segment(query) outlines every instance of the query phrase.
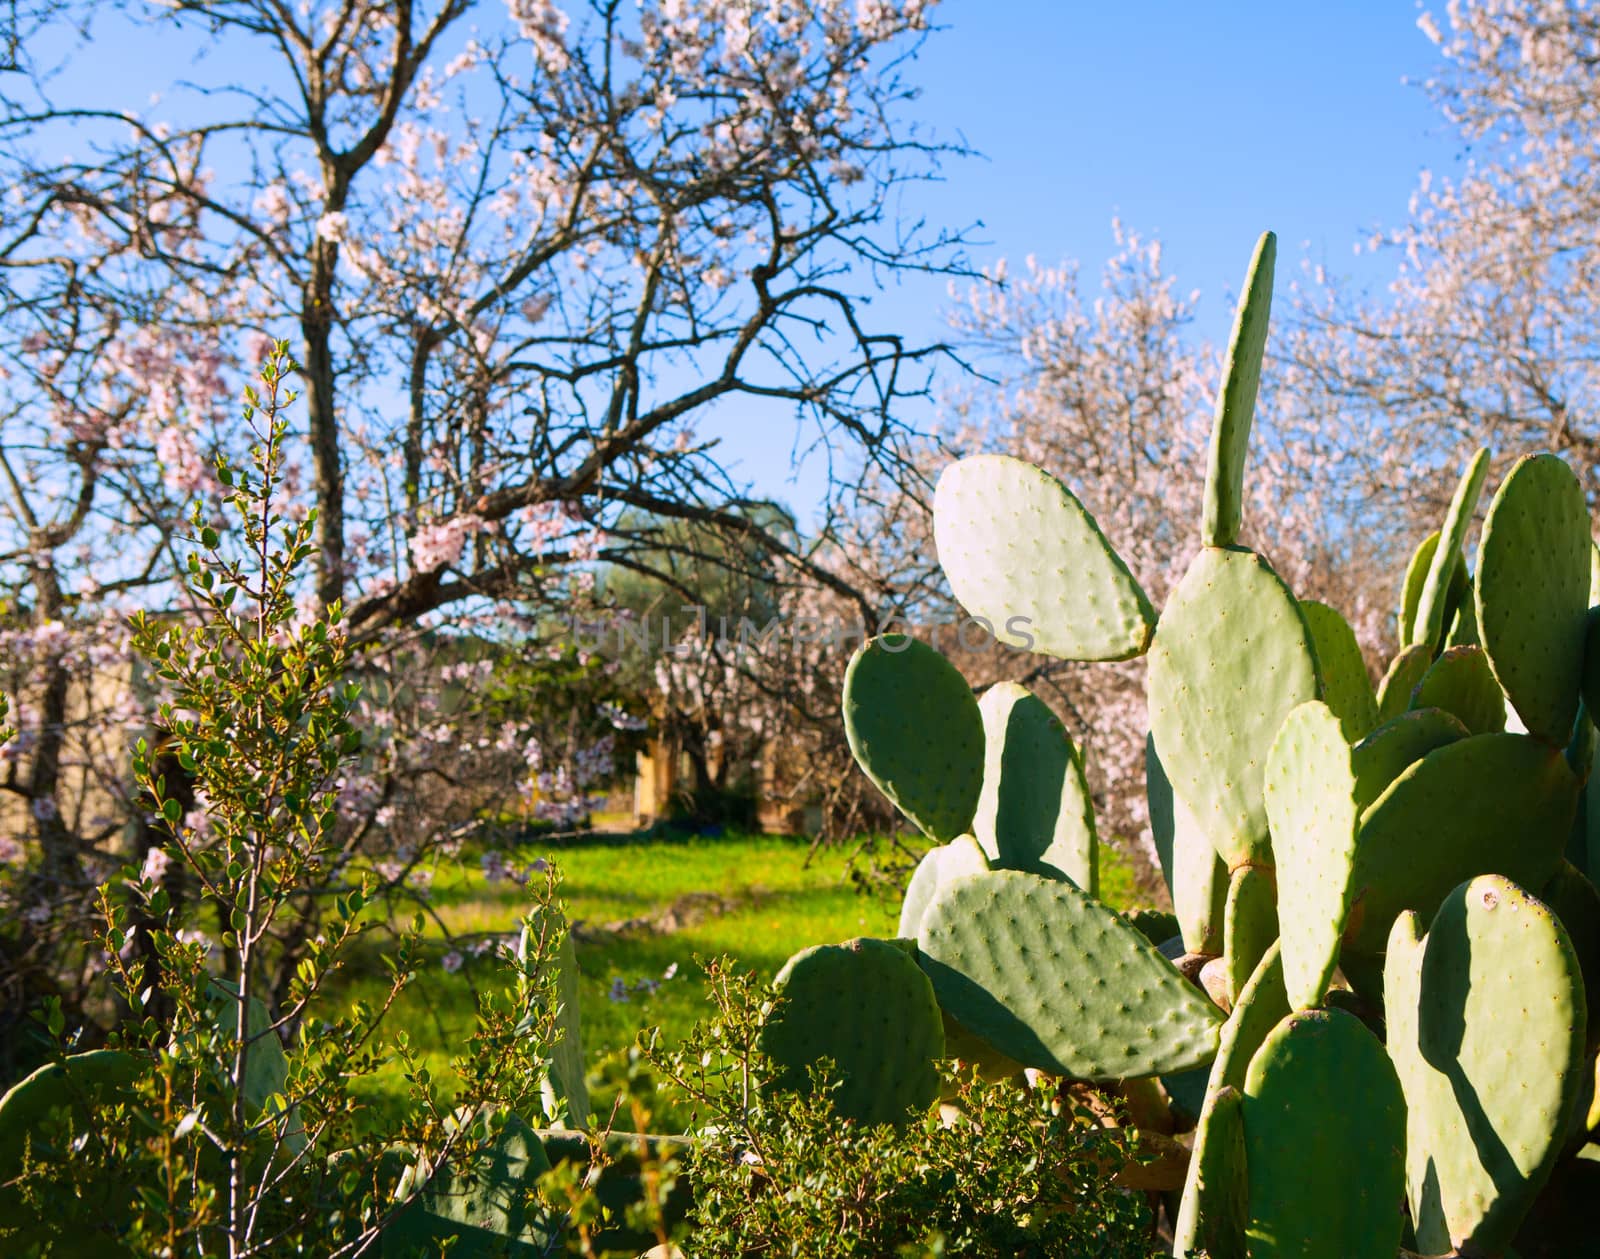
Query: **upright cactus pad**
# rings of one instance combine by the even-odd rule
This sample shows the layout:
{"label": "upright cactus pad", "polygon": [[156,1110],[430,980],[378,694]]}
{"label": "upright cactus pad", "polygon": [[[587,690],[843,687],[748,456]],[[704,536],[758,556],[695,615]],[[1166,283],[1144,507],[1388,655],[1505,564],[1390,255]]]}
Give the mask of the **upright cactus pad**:
{"label": "upright cactus pad", "polygon": [[1230,867],[1270,860],[1268,828],[1262,793],[1265,759],[1282,721],[1296,705],[1318,697],[1319,683],[1311,637],[1294,597],[1263,559],[1248,550],[1205,548],[1195,558],[1169,600],[1151,648],[1147,687],[1152,735],[1176,795],[1186,802],[1216,851]]}
{"label": "upright cactus pad", "polygon": [[1584,996],[1576,958],[1564,930],[1551,912],[1504,877],[1489,875],[1461,884],[1444,899],[1425,939],[1419,938],[1420,920],[1410,913],[1397,920],[1388,942],[1385,986],[1389,1049],[1403,1082],[1407,1108],[1407,1189],[1419,1246],[1427,1254],[1455,1248],[1473,1254],[1497,1254],[1509,1243],[1537,1191],[1547,1178],[1576,1104],[1583,1075]]}
{"label": "upright cactus pad", "polygon": [[933,989],[909,950],[894,942],[858,938],[842,944],[808,948],[790,958],[774,981],[781,999],[762,1027],[758,1045],[778,1070],[765,1087],[789,1090],[806,1088],[808,1070],[825,1057],[834,1063],[842,1082],[832,1101],[841,1116],[865,1123],[898,1123],[931,1106],[938,1094],[937,1060],[945,1054],[943,1022]]}
{"label": "upright cactus pad", "polygon": [[934,499],[934,532],[939,559],[957,599],[971,616],[985,620],[999,641],[1047,655],[1076,660],[1118,660],[1139,656],[1147,647],[1156,616],[1144,592],[1084,506],[1055,477],[1024,461],[1003,455],[980,455],[948,465],[939,479]]}
{"label": "upright cactus pad", "polygon": [[1406,909],[1431,916],[1451,889],[1467,878],[1497,871],[1527,886],[1540,886],[1554,874],[1563,854],[1577,799],[1578,781],[1570,772],[1562,752],[1523,735],[1490,734],[1471,737],[1433,750],[1402,773],[1363,815],[1355,863],[1353,904],[1345,941],[1346,952],[1372,956],[1382,953],[1393,920]]}
{"label": "upright cactus pad", "polygon": [[[590,1119],[590,1107],[585,1078],[585,1057],[582,1045],[578,969],[575,944],[564,920],[558,915],[553,915],[547,930],[558,935],[560,943],[554,960],[557,972],[556,994],[559,1005],[555,1026],[559,1037],[553,1048],[544,1100],[547,1112],[561,1124],[576,1129],[587,1129]],[[529,926],[525,924],[518,941],[518,957],[525,963],[536,943],[530,936]]]}
{"label": "upright cactus pad", "polygon": [[1590,880],[1569,861],[1562,861],[1554,877],[1539,889],[1538,897],[1556,916],[1565,930],[1578,960],[1583,980],[1586,1010],[1588,1014],[1585,1038],[1585,1055],[1592,1056],[1600,1046],[1600,892]]}
{"label": "upright cactus pad", "polygon": [[[1417,614],[1422,591],[1441,535],[1436,531],[1427,536],[1418,546],[1411,557],[1403,580],[1400,603],[1396,613],[1398,645],[1402,648],[1417,645],[1433,646],[1420,642],[1417,633]],[[1462,594],[1470,604],[1471,591],[1464,558],[1458,552],[1454,574],[1450,587],[1450,601],[1459,609]],[[1451,610],[1448,606],[1445,613],[1450,614]]]}
{"label": "upright cactus pad", "polygon": [[1181,1071],[1208,1062],[1215,1051],[1220,1018],[1214,1007],[1126,920],[1071,885],[1020,871],[995,871],[940,887],[919,931],[920,959],[945,1010],[995,1049],[1026,1066],[1087,1080],[1109,1080]]}
{"label": "upright cactus pad", "polygon": [[1359,808],[1364,811],[1405,769],[1435,749],[1468,737],[1468,731],[1455,716],[1438,709],[1421,709],[1402,713],[1381,725],[1352,749],[1352,767],[1356,777],[1356,796]]}
{"label": "upright cactus pad", "polygon": [[1249,1192],[1249,1254],[1256,1259],[1394,1259],[1400,1243],[1405,1175],[1406,1105],[1396,1073],[1383,1046],[1356,1017],[1337,1009],[1293,1013],[1276,1027],[1250,1063],[1242,1105]]}
{"label": "upright cactus pad", "polygon": [[897,934],[901,938],[914,939],[924,914],[938,887],[944,882],[982,872],[989,868],[986,855],[972,836],[960,836],[948,844],[937,846],[925,853],[914,870],[903,899]]}
{"label": "upright cactus pad", "polygon": [[1347,742],[1353,743],[1366,736],[1377,723],[1377,705],[1374,690],[1360,646],[1352,629],[1342,615],[1329,605],[1311,600],[1301,600],[1299,604],[1302,616],[1310,632],[1323,686],[1323,699],[1338,718]]}
{"label": "upright cactus pad", "polygon": [[[1217,1054],[1213,1061],[1207,1086],[1208,1099],[1224,1089],[1242,1091],[1250,1062],[1273,1029],[1291,1012],[1285,990],[1279,943],[1273,943],[1240,994],[1222,1029]],[[1203,1107],[1194,1140],[1195,1154],[1190,1163],[1174,1229],[1174,1258],[1185,1259],[1203,1245],[1201,1230],[1203,1205],[1197,1183],[1201,1164],[1208,1160],[1204,1149],[1211,1139],[1209,1116]]]}
{"label": "upright cactus pad", "polygon": [[1081,757],[1058,718],[1043,701],[1015,682],[1002,682],[988,689],[979,701],[985,732],[985,759],[982,785],[972,830],[994,867],[1032,869],[1043,865],[1059,871],[1091,895],[1096,894],[1097,842],[1092,801],[1085,781]]}
{"label": "upright cactus pad", "polygon": [[1488,449],[1480,448],[1465,469],[1454,494],[1419,594],[1412,641],[1435,649],[1450,626],[1451,597],[1462,567],[1460,558],[1488,469]]}
{"label": "upright cactus pad", "polygon": [[900,811],[928,836],[944,842],[969,831],[981,789],[984,745],[983,721],[971,689],[958,670],[935,649],[904,635],[885,635],[866,642],[852,657],[844,681],[843,713],[848,742],[858,765]]}
{"label": "upright cactus pad", "polygon": [[1344,740],[1341,724],[1327,705],[1313,701],[1290,713],[1272,746],[1267,768],[1266,795],[1278,879],[1277,906],[1285,981],[1290,1003],[1298,1010],[1320,1005],[1337,963],[1338,946],[1347,915],[1359,817],[1351,749]]}
{"label": "upright cactus pad", "polygon": [[1549,453],[1520,459],[1500,487],[1487,513],[1479,550],[1476,603],[1479,634],[1494,674],[1530,734],[1563,746],[1571,734],[1582,686],[1584,642],[1589,601],[1591,546],[1589,513],[1581,486],[1568,465],[1557,456]]}
{"label": "upright cactus pad", "polygon": [[1506,721],[1504,696],[1489,667],[1487,657],[1480,646],[1463,646],[1446,649],[1432,664],[1413,690],[1410,702],[1411,709],[1441,709],[1457,717],[1471,734],[1504,732]]}
{"label": "upright cactus pad", "polygon": [[1213,955],[1222,953],[1228,871],[1186,805],[1175,796],[1151,737],[1146,737],[1146,777],[1148,806],[1153,839],[1186,952]]}
{"label": "upright cactus pad", "polygon": [[1268,231],[1259,238],[1249,266],[1229,342],[1211,435],[1203,509],[1202,540],[1207,547],[1229,547],[1235,545],[1242,522],[1244,471],[1269,322],[1276,247],[1276,236]]}
{"label": "upright cactus pad", "polygon": [[1278,913],[1273,872],[1264,867],[1242,866],[1233,871],[1230,878],[1225,913],[1225,929],[1226,995],[1230,1006],[1235,1002],[1262,957],[1278,936]]}
{"label": "upright cactus pad", "polygon": [[1428,646],[1415,645],[1403,649],[1391,661],[1377,691],[1378,718],[1379,722],[1388,722],[1409,709],[1413,692],[1433,663],[1433,652]]}

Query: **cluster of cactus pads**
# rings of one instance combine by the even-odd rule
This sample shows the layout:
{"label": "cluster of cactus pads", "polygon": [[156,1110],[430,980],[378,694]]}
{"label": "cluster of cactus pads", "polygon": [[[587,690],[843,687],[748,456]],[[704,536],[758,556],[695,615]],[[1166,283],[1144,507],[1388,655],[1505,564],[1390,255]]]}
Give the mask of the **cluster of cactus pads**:
{"label": "cluster of cactus pads", "polygon": [[850,663],[842,704],[850,745],[862,770],[935,845],[914,872],[894,942],[864,940],[802,952],[787,966],[764,1044],[787,1088],[806,1065],[829,1057],[846,1078],[837,1104],[860,1121],[903,1119],[937,1100],[936,1058],[1153,1091],[1194,1126],[1183,1191],[1168,1195],[1177,1256],[1392,1259],[1399,1253],[1506,1254],[1562,1156],[1588,1155],[1598,1027],[1587,1016],[1600,968],[1600,797],[1587,791],[1600,709],[1600,630],[1588,615],[1600,594],[1586,498],[1569,466],[1549,452],[1519,459],[1488,506],[1470,572],[1465,549],[1489,466],[1485,451],[1471,460],[1440,530],[1417,549],[1400,598],[1398,655],[1375,691],[1349,624],[1330,606],[1298,599],[1262,556],[1240,545],[1245,460],[1267,329],[1275,245],[1270,233],[1257,245],[1233,329],[1210,447],[1198,552],[1159,616],[1080,500],[1048,472],[1004,455],[963,459],[944,470],[933,505],[938,558],[961,605],[1015,643],[1024,627],[1037,653],[1086,662],[1148,657],[1148,806],[1174,912],[1122,915],[1096,899],[1096,829],[1080,753],[1044,702],[1010,682],[977,696],[948,660],[911,637],[869,640]]}

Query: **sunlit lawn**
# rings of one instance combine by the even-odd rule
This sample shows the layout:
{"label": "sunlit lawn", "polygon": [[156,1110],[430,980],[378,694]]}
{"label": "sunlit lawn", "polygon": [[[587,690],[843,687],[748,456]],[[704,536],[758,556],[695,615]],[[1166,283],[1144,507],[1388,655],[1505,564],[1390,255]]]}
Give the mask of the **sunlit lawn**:
{"label": "sunlit lawn", "polygon": [[[549,855],[563,874],[562,893],[578,931],[582,1031],[589,1065],[632,1043],[641,1029],[658,1026],[669,1041],[681,1037],[706,1010],[696,959],[730,955],[769,979],[798,948],[865,935],[892,936],[899,908],[894,898],[859,892],[848,877],[848,850],[818,850],[807,863],[809,844],[804,840],[745,836],[714,839],[650,840],[596,844],[553,851],[531,846],[511,855],[514,865]],[[426,966],[391,1014],[391,1031],[403,1028],[426,1056],[435,1078],[449,1079],[449,1061],[463,1046],[473,1022],[473,982],[496,982],[502,973],[491,955],[471,958],[453,975],[440,963],[447,949],[441,925],[457,936],[513,932],[527,894],[510,881],[489,882],[473,861],[440,868],[434,882]],[[693,895],[717,897],[718,903],[699,907],[704,916],[666,932],[641,929],[611,934],[604,925],[656,914]],[[1133,868],[1118,853],[1101,850],[1102,897],[1118,907],[1134,902]],[[345,991],[375,999],[383,989],[382,972],[369,954],[370,974],[355,968]]]}

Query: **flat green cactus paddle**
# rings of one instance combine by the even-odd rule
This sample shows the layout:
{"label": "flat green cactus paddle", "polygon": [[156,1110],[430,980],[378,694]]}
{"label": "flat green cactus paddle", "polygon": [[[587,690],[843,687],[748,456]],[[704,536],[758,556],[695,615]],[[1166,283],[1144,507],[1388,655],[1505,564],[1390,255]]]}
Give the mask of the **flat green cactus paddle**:
{"label": "flat green cactus paddle", "polygon": [[1186,805],[1176,798],[1154,745],[1153,737],[1146,736],[1146,777],[1148,806],[1153,840],[1187,953],[1217,955],[1222,952],[1228,872]]}
{"label": "flat green cactus paddle", "polygon": [[897,932],[898,937],[914,939],[926,909],[938,887],[944,882],[982,872],[989,868],[986,855],[972,836],[959,836],[948,844],[937,846],[925,853],[914,870],[903,899]]}
{"label": "flat green cactus paddle", "polygon": [[1410,709],[1441,709],[1456,716],[1471,734],[1504,732],[1506,719],[1504,696],[1489,667],[1487,657],[1480,646],[1460,646],[1446,649],[1432,664],[1413,690],[1410,702]]}
{"label": "flat green cactus paddle", "polygon": [[1259,238],[1247,272],[1226,355],[1211,434],[1203,507],[1202,542],[1209,547],[1230,547],[1236,543],[1242,520],[1244,470],[1269,322],[1276,247],[1275,235],[1268,231]]}
{"label": "flat green cactus paddle", "polygon": [[1581,692],[1591,563],[1590,519],[1582,488],[1566,462],[1549,453],[1519,459],[1498,490],[1485,519],[1479,551],[1475,601],[1479,634],[1495,676],[1531,735],[1564,746],[1571,734]]}
{"label": "flat green cactus paddle", "polygon": [[[1207,1086],[1207,1098],[1225,1089],[1242,1091],[1251,1059],[1273,1029],[1291,1012],[1285,992],[1279,942],[1274,942],[1245,986],[1223,1026]],[[1201,1246],[1202,1205],[1196,1184],[1202,1164],[1206,1161],[1205,1147],[1211,1139],[1209,1118],[1203,1107],[1179,1209],[1174,1225],[1174,1258],[1185,1259]]]}
{"label": "flat green cactus paddle", "polygon": [[1359,818],[1352,750],[1344,740],[1341,724],[1327,705],[1315,702],[1297,707],[1285,721],[1269,754],[1265,797],[1272,830],[1278,884],[1277,907],[1285,983],[1290,1002],[1297,1010],[1320,1006],[1337,963],[1339,941],[1347,916]]}
{"label": "flat green cactus paddle", "polygon": [[1541,886],[1553,875],[1561,861],[1576,804],[1578,781],[1570,772],[1562,752],[1521,734],[1486,734],[1447,744],[1408,767],[1363,815],[1355,862],[1352,908],[1345,938],[1346,973],[1356,981],[1348,963],[1352,954],[1372,957],[1382,952],[1394,919],[1407,908],[1431,916],[1448,892],[1464,880],[1489,872],[1501,872],[1527,886]]}
{"label": "flat green cactus paddle", "polygon": [[1043,701],[1015,682],[1002,682],[988,689],[978,702],[986,733],[983,784],[973,822],[973,834],[996,868],[1036,869],[1042,865],[1060,872],[1092,896],[1097,892],[1097,842],[1093,808],[1080,755],[1059,719]]}
{"label": "flat green cactus paddle", "polygon": [[385,1259],[421,1259],[441,1253],[446,1242],[451,1259],[534,1259],[549,1254],[561,1227],[558,1220],[527,1208],[538,1180],[551,1166],[536,1132],[512,1113],[497,1130],[491,1130],[487,1116],[480,1121],[473,1141],[487,1156],[487,1166],[478,1161],[462,1171],[450,1166],[435,1168],[425,1160],[407,1170],[396,1195],[407,1202],[383,1230],[382,1253]]}
{"label": "flat green cactus paddle", "polygon": [[1406,647],[1393,658],[1377,692],[1378,719],[1381,724],[1390,721],[1409,709],[1412,694],[1433,663],[1433,654],[1430,648],[1422,645]]}
{"label": "flat green cactus paddle", "polygon": [[961,673],[933,648],[903,635],[885,635],[866,642],[852,657],[844,681],[843,714],[849,746],[859,766],[897,808],[929,837],[945,842],[969,831],[981,789],[984,734],[978,704]]}
{"label": "flat green cactus paddle", "polygon": [[[1439,540],[1439,532],[1435,531],[1423,539],[1411,556],[1402,582],[1401,597],[1396,614],[1397,641],[1400,649],[1419,644],[1416,634],[1416,618],[1422,590]],[[1464,559],[1458,558],[1458,566],[1461,570],[1462,584],[1466,584]]]}
{"label": "flat green cactus paddle", "polygon": [[909,950],[894,942],[858,938],[842,944],[811,947],[792,956],[773,981],[781,999],[762,1027],[758,1045],[779,1071],[764,1087],[785,1090],[805,1089],[808,1069],[824,1058],[832,1059],[842,1080],[831,1100],[841,1116],[867,1124],[900,1123],[931,1106],[938,1094],[937,1060],[945,1055],[943,1022],[934,991]]}
{"label": "flat green cactus paddle", "polygon": [[1249,1259],[1245,1237],[1248,1220],[1248,1175],[1241,1092],[1225,1087],[1207,1095],[1202,1114],[1208,1139],[1196,1143],[1192,1160],[1196,1170],[1194,1184],[1200,1224],[1200,1234],[1209,1259]]}
{"label": "flat green cactus paddle", "polygon": [[1085,1080],[1110,1080],[1182,1071],[1209,1061],[1215,1051],[1220,1018],[1215,1008],[1126,920],[1071,885],[1020,871],[997,870],[940,887],[918,934],[921,961],[945,1010],[992,1047],[1026,1066]]}
{"label": "flat green cactus paddle", "polygon": [[1405,1186],[1406,1107],[1399,1080],[1383,1046],[1356,1017],[1338,1009],[1292,1013],[1275,1028],[1251,1061],[1243,1094],[1243,1122],[1249,1185],[1249,1255],[1255,1259],[1394,1259],[1404,1225],[1400,1208]]}
{"label": "flat green cactus paddle", "polygon": [[934,532],[939,560],[957,599],[972,617],[983,619],[999,641],[1050,656],[1078,660],[1121,660],[1141,655],[1147,647],[1156,616],[1141,587],[1078,499],[1054,477],[1025,461],[1002,455],[979,455],[948,465],[940,476],[934,499]]}
{"label": "flat green cactus paddle", "polygon": [[[590,1107],[585,1078],[585,1057],[582,1044],[579,991],[579,972],[574,941],[560,915],[553,915],[550,928],[559,934],[560,943],[555,958],[558,1008],[555,1026],[559,1037],[551,1052],[550,1069],[542,1090],[546,1114],[560,1124],[576,1130],[589,1127]],[[536,945],[525,923],[518,942],[517,958],[525,963]]]}
{"label": "flat green cactus paddle", "polygon": [[1402,713],[1381,725],[1352,749],[1352,767],[1356,777],[1356,797],[1359,808],[1363,812],[1406,768],[1437,748],[1468,737],[1468,731],[1455,716],[1438,709],[1421,709]]}
{"label": "flat green cactus paddle", "polygon": [[1389,1048],[1404,1087],[1407,1109],[1407,1191],[1420,1249],[1427,1254],[1455,1249],[1474,1254],[1497,1254],[1508,1244],[1539,1189],[1548,1177],[1578,1097],[1583,1069],[1584,996],[1576,958],[1564,931],[1549,910],[1506,878],[1491,874],[1464,883],[1445,897],[1424,940],[1414,913],[1397,919],[1389,939],[1385,983]]}
{"label": "flat green cactus paddle", "polygon": [[1453,497],[1419,595],[1412,641],[1435,648],[1449,624],[1447,617],[1452,589],[1463,566],[1460,558],[1488,470],[1488,449],[1480,447],[1465,469]]}
{"label": "flat green cactus paddle", "polygon": [[1312,600],[1299,600],[1300,611],[1310,632],[1323,686],[1323,699],[1338,718],[1347,742],[1353,743],[1366,736],[1377,723],[1377,705],[1374,690],[1360,646],[1352,629],[1342,615],[1329,605]]}
{"label": "flat green cactus paddle", "polygon": [[1319,682],[1311,637],[1293,595],[1262,558],[1250,551],[1206,548],[1197,555],[1167,603],[1150,652],[1147,690],[1152,734],[1176,795],[1183,800],[1230,870],[1247,863],[1270,863],[1269,835],[1261,789],[1267,753],[1285,716],[1298,704],[1318,697]]}
{"label": "flat green cactus paddle", "polygon": [[1570,862],[1563,860],[1554,876],[1539,890],[1538,897],[1558,918],[1566,932],[1580,966],[1588,1015],[1584,1044],[1585,1056],[1593,1056],[1600,1047],[1600,892],[1588,878]]}
{"label": "flat green cactus paddle", "polygon": [[1242,866],[1235,870],[1230,878],[1225,914],[1225,930],[1226,992],[1230,1008],[1251,976],[1262,957],[1278,935],[1278,912],[1274,879],[1271,870],[1252,866]]}
{"label": "flat green cactus paddle", "polygon": [[1591,607],[1586,617],[1582,697],[1589,713],[1600,713],[1600,607]]}

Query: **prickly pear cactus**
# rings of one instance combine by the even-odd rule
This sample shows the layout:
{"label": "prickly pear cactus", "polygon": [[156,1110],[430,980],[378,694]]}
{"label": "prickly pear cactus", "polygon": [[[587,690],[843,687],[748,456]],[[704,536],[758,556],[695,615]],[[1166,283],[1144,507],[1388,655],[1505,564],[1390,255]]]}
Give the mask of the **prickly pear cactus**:
{"label": "prickly pear cactus", "polygon": [[1552,913],[1509,880],[1491,874],[1463,884],[1446,896],[1424,938],[1416,915],[1407,913],[1393,925],[1384,977],[1390,1053],[1399,1070],[1407,1105],[1407,1192],[1420,1247],[1430,1254],[1453,1248],[1492,1255],[1506,1246],[1551,1169],[1575,1107],[1583,1073],[1584,995],[1578,963],[1565,932]]}
{"label": "prickly pear cactus", "polygon": [[931,1105],[938,1094],[937,1060],[945,1055],[943,1024],[934,992],[910,951],[894,942],[860,938],[841,945],[818,946],[800,951],[785,964],[774,982],[781,1000],[762,1027],[759,1044],[779,1073],[763,1087],[778,1089],[805,1088],[807,1070],[824,1058],[832,1061],[841,1079],[832,1100],[840,1116],[866,1123],[900,1123]]}

